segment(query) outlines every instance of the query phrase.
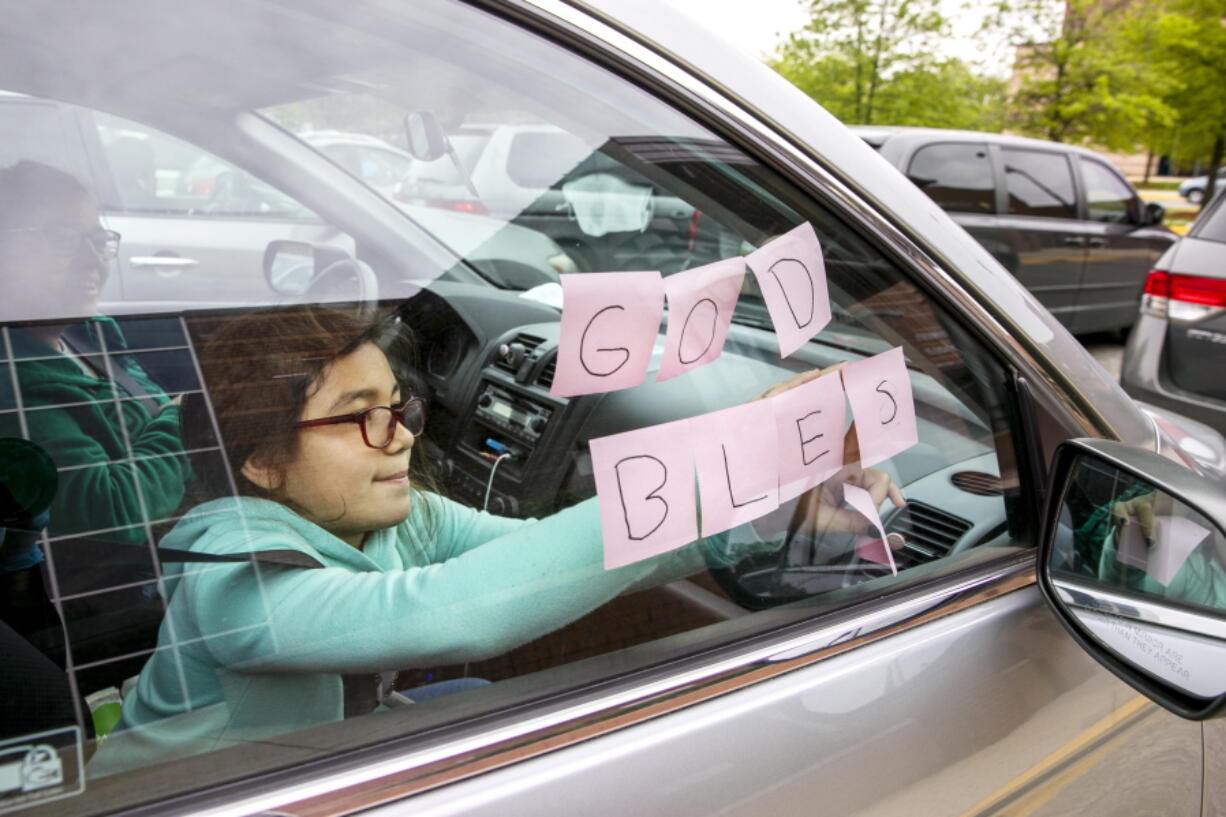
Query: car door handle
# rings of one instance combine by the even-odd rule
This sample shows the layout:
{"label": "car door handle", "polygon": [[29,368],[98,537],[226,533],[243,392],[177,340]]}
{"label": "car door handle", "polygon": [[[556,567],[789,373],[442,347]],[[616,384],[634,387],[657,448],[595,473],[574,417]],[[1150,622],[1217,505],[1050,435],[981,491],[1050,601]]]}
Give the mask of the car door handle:
{"label": "car door handle", "polygon": [[135,269],[146,269],[154,271],[159,277],[168,278],[175,277],[185,270],[193,268],[199,264],[198,260],[194,259],[175,256],[133,256],[128,259],[129,264]]}
{"label": "car door handle", "polygon": [[1074,246],[1081,247],[1086,245],[1086,241],[1084,238],[1077,236],[1068,236],[1063,239],[1063,244],[1070,246]]}
{"label": "car door handle", "polygon": [[1094,238],[1089,238],[1086,242],[1089,247],[1094,248],[1100,248],[1106,246],[1108,240],[1099,236]]}

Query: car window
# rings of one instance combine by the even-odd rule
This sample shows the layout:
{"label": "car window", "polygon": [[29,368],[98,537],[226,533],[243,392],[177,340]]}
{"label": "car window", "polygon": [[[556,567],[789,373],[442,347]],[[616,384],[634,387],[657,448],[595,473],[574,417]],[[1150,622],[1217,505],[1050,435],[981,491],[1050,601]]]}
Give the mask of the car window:
{"label": "car window", "polygon": [[[214,281],[271,279],[277,302],[109,307],[97,294],[129,236],[100,221],[79,181],[30,163],[0,170],[0,190],[38,190],[33,223],[8,206],[0,233],[5,312],[0,332],[0,424],[36,450],[16,452],[50,470],[44,490],[15,493],[0,567],[40,581],[27,598],[41,616],[18,635],[66,673],[82,702],[76,728],[89,784],[65,806],[73,815],[112,811],[350,750],[534,713],[545,697],[633,681],[635,672],[708,656],[760,633],[892,594],[903,584],[1029,544],[1030,490],[1016,468],[1011,373],[968,320],[940,298],[855,214],[797,187],[742,146],[623,78],[568,50],[463,3],[431,0],[388,8],[379,4],[260,10],[243,36],[268,45],[266,70],[177,106],[115,90],[104,145],[131,138],[152,149],[155,169],[136,190],[145,204],[190,216],[236,169],[327,219],[316,231],[239,232],[219,218],[166,219],[202,229],[210,246],[246,252],[218,259]],[[321,131],[392,143],[408,112],[433,111],[449,136],[481,129],[504,161],[465,167],[464,189],[428,197],[351,182],[317,141]],[[636,307],[598,343],[585,342],[572,323],[591,298],[626,296]],[[575,390],[575,381],[620,372],[635,349],[642,376]],[[210,56],[210,76],[246,67],[239,56],[221,48]],[[157,277],[171,294],[194,285],[182,266]],[[165,76],[163,93],[177,99],[183,76]],[[676,463],[667,500],[657,468]],[[194,152],[157,140],[171,128]],[[259,185],[242,182],[253,202],[270,201]],[[611,462],[629,444],[650,452]],[[24,274],[49,282],[32,297]],[[265,215],[250,203],[234,213]]]}
{"label": "car window", "polygon": [[0,165],[6,166],[22,159],[36,160],[78,175],[84,174],[86,166],[85,155],[79,142],[73,138],[72,123],[63,106],[47,101],[7,92],[0,91]]}
{"label": "car window", "polygon": [[1076,218],[1076,202],[1071,172],[1066,155],[1056,152],[1002,148],[1001,153],[1004,166],[1007,201],[1007,212],[1011,214],[1041,216],[1060,218]]}
{"label": "car window", "polygon": [[1192,237],[1226,243],[1226,206],[1221,205],[1226,199],[1219,195],[1215,197],[1217,203],[1208,208],[1205,214],[1197,220],[1191,233]]}
{"label": "car window", "polygon": [[184,141],[137,123],[104,113],[94,113],[94,119],[108,167],[118,195],[118,208],[127,213],[190,215],[196,217],[248,217],[318,221],[317,217],[297,202],[249,173]]}
{"label": "car window", "polygon": [[1132,188],[1111,169],[1096,160],[1078,157],[1086,189],[1088,216],[1091,221],[1133,223],[1139,222],[1139,202]]}
{"label": "car window", "polygon": [[908,177],[925,191],[944,209],[955,212],[990,213],[995,211],[995,185],[992,167],[986,144],[972,143],[929,144],[916,151],[907,172]]}

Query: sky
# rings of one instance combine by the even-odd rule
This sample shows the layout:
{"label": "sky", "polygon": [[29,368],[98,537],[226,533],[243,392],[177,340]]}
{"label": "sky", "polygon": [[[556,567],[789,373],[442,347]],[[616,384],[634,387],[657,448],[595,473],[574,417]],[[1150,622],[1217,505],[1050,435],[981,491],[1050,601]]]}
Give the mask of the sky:
{"label": "sky", "polygon": [[[802,0],[665,0],[756,58],[768,56],[787,33],[802,28],[807,18]],[[945,56],[960,58],[980,66],[984,71],[997,76],[1008,76],[1010,69],[1011,52],[1002,45],[986,45],[976,42],[972,36],[982,20],[982,13],[977,10],[987,4],[973,0],[944,0],[945,13],[953,25],[953,36],[942,45]]]}

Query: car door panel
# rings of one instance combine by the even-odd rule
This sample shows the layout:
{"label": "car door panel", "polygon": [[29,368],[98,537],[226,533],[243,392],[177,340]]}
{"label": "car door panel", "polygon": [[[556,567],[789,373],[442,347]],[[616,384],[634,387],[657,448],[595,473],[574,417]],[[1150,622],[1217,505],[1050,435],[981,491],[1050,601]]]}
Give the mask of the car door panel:
{"label": "car door panel", "polygon": [[1071,642],[1031,586],[755,685],[544,757],[526,761],[371,813],[382,815],[535,815],[541,812],[621,815],[643,805],[650,791],[650,812],[677,815],[756,814],[911,815],[1160,813],[1186,815],[1200,814],[1199,726],[1162,712],[1099,667]]}

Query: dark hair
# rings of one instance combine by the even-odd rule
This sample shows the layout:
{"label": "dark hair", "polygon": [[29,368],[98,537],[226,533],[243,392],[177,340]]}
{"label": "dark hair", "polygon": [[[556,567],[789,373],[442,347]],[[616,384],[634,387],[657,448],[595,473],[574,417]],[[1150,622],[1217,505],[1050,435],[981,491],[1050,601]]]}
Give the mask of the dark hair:
{"label": "dark hair", "polygon": [[24,160],[0,170],[0,228],[19,220],[21,215],[45,207],[63,208],[65,204],[82,196],[89,197],[89,193],[85,186],[73,175],[49,165],[29,160]]}
{"label": "dark hair", "polygon": [[[293,426],[310,396],[317,390],[331,363],[350,354],[369,341],[400,358],[408,348],[407,328],[396,319],[367,323],[341,311],[310,304],[261,310],[235,318],[220,318],[221,324],[197,354],[229,468],[229,474],[196,475],[210,497],[231,493],[230,481],[236,494],[270,499],[289,505],[278,484],[269,490],[250,481],[240,471],[250,457],[276,473],[296,456],[299,436]],[[196,400],[184,405],[185,438],[211,426],[205,401]],[[424,457],[414,458],[412,491],[435,490]],[[415,513],[424,513],[427,531],[432,524],[429,502],[414,502]],[[399,375],[404,361],[395,360],[392,369]],[[196,447],[189,438],[188,448]]]}

